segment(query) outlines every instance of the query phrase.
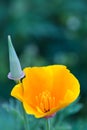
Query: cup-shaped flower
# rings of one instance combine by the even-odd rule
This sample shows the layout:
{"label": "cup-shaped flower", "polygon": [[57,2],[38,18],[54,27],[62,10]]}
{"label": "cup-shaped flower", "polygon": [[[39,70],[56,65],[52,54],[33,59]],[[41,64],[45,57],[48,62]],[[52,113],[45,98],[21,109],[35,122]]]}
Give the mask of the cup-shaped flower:
{"label": "cup-shaped flower", "polygon": [[12,44],[10,34],[8,37],[8,43],[9,51],[9,55],[10,69],[10,73],[8,74],[8,78],[11,79],[15,80],[16,81],[24,77],[24,72],[22,71],[20,63],[14,48]]}
{"label": "cup-shaped flower", "polygon": [[16,98],[22,102],[25,110],[28,114],[32,114],[33,115],[37,118],[46,117],[50,117],[56,113],[58,111],[63,108],[67,106],[75,100],[76,100],[79,95],[80,91],[80,85],[77,79],[66,67],[67,66],[59,65],[51,65],[53,66],[39,67],[25,68],[24,70],[25,76],[21,83],[17,84],[12,90],[11,95]]}

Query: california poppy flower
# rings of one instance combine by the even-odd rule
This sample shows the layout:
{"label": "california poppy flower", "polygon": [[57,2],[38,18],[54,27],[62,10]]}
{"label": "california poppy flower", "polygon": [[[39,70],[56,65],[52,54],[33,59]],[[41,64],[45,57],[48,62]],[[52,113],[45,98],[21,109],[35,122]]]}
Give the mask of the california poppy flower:
{"label": "california poppy flower", "polygon": [[16,98],[22,102],[26,113],[34,115],[36,118],[47,117],[48,117],[52,115],[61,109],[67,106],[75,100],[76,100],[79,95],[80,91],[80,86],[78,81],[74,75],[65,67],[67,66],[59,65],[51,65],[53,66],[39,67],[33,67],[25,68],[24,70],[25,76],[23,80],[12,89],[11,95]]}

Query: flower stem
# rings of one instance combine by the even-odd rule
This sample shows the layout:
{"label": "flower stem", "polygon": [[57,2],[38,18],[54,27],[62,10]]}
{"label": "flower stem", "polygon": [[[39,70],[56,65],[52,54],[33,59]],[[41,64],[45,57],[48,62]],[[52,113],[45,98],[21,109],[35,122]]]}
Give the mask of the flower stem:
{"label": "flower stem", "polygon": [[50,119],[48,117],[46,120],[46,130],[50,130]]}
{"label": "flower stem", "polygon": [[[23,103],[21,102],[22,116],[23,114],[24,124],[24,129],[26,130],[30,130],[28,122],[28,119],[24,109]],[[19,80],[14,81],[16,82],[16,84],[20,83],[22,81]]]}
{"label": "flower stem", "polygon": [[24,121],[24,126],[25,130],[29,130],[29,126],[27,116],[24,109],[22,102],[21,105],[23,115]]}

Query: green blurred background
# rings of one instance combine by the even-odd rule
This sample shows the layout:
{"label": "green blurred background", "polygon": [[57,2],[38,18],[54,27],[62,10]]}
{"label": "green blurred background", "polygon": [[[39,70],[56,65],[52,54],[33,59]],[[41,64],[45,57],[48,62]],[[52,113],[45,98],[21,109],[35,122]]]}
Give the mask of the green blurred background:
{"label": "green blurred background", "polygon": [[27,66],[39,66],[53,64],[63,64],[67,66],[75,76],[79,79],[81,86],[80,103],[81,101],[84,105],[81,113],[85,113],[87,106],[86,99],[87,101],[87,1],[85,0],[0,0],[0,62],[0,100],[3,101],[7,101],[10,97],[10,92],[12,88],[15,83],[7,78],[7,75],[9,71],[8,47],[7,42],[7,37],[9,34],[11,35],[13,44],[20,60],[22,67],[23,68]]}

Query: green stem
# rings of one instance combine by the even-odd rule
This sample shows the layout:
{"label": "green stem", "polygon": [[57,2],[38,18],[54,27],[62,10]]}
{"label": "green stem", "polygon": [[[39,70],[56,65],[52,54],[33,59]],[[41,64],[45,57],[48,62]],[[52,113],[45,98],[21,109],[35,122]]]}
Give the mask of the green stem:
{"label": "green stem", "polygon": [[[21,103],[22,112],[24,121],[24,128],[25,130],[29,130],[29,128],[28,119],[24,109],[23,103]],[[14,81],[16,82],[16,84],[20,83],[22,81],[19,80]]]}
{"label": "green stem", "polygon": [[50,119],[48,117],[46,120],[46,130],[51,130],[50,127]]}
{"label": "green stem", "polygon": [[24,109],[22,102],[21,105],[23,115],[24,121],[24,126],[25,130],[29,130],[29,126],[27,116]]}

